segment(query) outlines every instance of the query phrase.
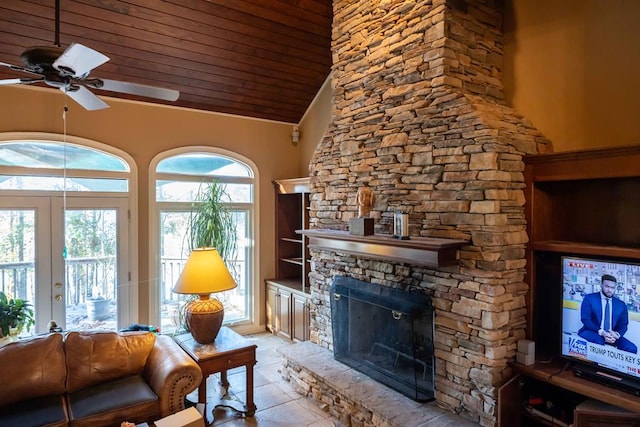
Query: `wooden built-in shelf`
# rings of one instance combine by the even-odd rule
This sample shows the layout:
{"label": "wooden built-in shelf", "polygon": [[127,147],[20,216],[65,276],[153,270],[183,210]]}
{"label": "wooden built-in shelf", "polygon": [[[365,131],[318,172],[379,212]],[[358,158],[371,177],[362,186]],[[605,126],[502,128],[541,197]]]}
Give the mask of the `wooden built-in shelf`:
{"label": "wooden built-in shelf", "polygon": [[390,235],[373,235],[365,236],[353,235],[345,231],[335,230],[313,229],[296,231],[308,238],[308,248],[313,249],[337,251],[376,259],[389,260],[430,267],[440,267],[454,265],[458,262],[457,252],[459,248],[470,243],[464,240],[422,237],[412,237],[407,240],[402,240]]}
{"label": "wooden built-in shelf", "polygon": [[594,244],[578,242],[550,240],[551,241],[540,241],[531,243],[531,248],[535,251],[557,252],[563,254],[571,254],[597,256],[605,256],[618,257],[632,259],[640,259],[640,248],[630,248],[626,247]]}
{"label": "wooden built-in shelf", "polygon": [[530,377],[559,387],[563,389],[570,390],[579,394],[635,412],[640,413],[640,400],[636,395],[586,379],[576,376],[568,365],[567,361],[557,360],[550,363],[537,363],[527,366],[519,364],[514,364],[516,370]]}

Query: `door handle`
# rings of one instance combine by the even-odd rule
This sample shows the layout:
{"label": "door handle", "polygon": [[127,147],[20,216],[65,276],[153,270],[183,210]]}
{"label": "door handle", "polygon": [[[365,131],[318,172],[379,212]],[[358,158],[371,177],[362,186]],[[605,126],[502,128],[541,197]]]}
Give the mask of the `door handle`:
{"label": "door handle", "polygon": [[63,286],[61,282],[56,282],[54,285],[55,288],[62,288],[62,286]]}
{"label": "door handle", "polygon": [[59,294],[55,295],[56,302],[57,301],[61,301],[63,297],[62,296],[61,294]]}

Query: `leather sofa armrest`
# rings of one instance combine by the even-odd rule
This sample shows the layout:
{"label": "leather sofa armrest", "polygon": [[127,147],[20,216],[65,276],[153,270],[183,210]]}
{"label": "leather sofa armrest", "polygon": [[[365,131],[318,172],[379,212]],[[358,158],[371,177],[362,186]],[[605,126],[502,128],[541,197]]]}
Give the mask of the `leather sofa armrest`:
{"label": "leather sofa armrest", "polygon": [[144,377],[159,398],[161,415],[164,417],[185,409],[184,401],[187,394],[199,387],[202,379],[202,371],[195,361],[169,336],[159,335],[147,361],[144,371]]}

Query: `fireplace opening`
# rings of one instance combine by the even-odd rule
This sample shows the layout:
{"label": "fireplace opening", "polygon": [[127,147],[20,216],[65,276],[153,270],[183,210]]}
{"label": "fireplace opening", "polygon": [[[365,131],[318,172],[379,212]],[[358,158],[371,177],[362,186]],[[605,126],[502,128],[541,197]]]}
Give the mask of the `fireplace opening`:
{"label": "fireplace opening", "polygon": [[430,401],[434,399],[433,310],[430,298],[426,295],[399,290],[342,276],[335,276],[330,289],[334,358],[347,365],[417,401]]}

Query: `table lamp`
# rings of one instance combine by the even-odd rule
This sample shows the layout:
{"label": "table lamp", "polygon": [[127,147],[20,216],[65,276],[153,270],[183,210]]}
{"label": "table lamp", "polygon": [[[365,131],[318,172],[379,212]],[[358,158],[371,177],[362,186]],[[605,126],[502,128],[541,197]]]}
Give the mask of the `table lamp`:
{"label": "table lamp", "polygon": [[236,287],[237,285],[218,252],[216,248],[199,248],[192,251],[172,291],[181,294],[198,294],[199,298],[188,303],[185,312],[186,323],[195,341],[201,344],[208,344],[213,343],[222,325],[224,314],[224,308],[221,302],[215,298],[210,298],[210,294],[230,290]]}

